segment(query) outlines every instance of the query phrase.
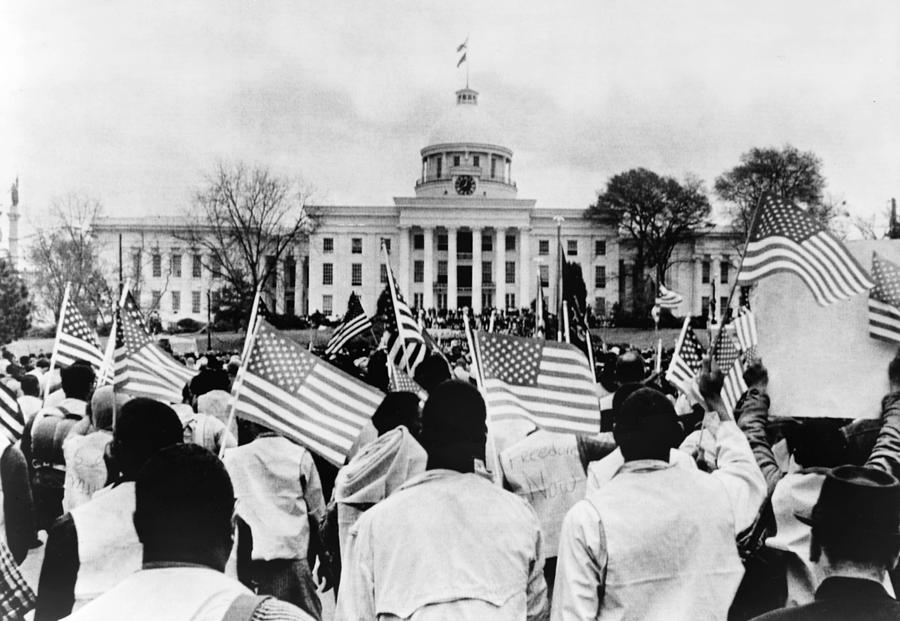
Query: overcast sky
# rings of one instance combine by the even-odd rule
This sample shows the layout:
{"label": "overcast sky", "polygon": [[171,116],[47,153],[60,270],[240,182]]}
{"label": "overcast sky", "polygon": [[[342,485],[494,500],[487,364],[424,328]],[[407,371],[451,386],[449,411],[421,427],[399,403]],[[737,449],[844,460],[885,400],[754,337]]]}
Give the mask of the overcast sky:
{"label": "overcast sky", "polygon": [[255,162],[309,182],[331,204],[389,204],[393,196],[412,196],[422,146],[434,122],[454,103],[453,91],[465,83],[465,70],[456,68],[456,46],[469,35],[472,86],[481,92],[481,103],[505,127],[520,198],[536,198],[540,206],[586,207],[611,175],[639,165],[675,177],[698,174],[708,185],[751,147],[790,144],[821,156],[829,191],[861,214],[881,212],[900,188],[900,2],[755,1],[750,2],[608,1],[569,2],[281,2],[214,1],[80,2],[5,2],[0,9],[0,54],[3,78],[0,102],[0,212],[8,210],[8,185],[19,175],[22,207],[33,214],[45,210],[53,197],[75,191],[102,200],[107,214],[175,213],[184,209],[202,177],[219,159]]}

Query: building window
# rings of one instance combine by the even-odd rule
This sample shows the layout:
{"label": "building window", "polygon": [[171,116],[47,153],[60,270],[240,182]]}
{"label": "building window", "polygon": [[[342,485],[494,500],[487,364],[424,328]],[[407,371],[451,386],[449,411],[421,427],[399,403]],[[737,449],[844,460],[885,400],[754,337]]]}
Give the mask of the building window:
{"label": "building window", "polygon": [[357,287],[362,286],[362,263],[355,263],[351,265],[351,286]]}
{"label": "building window", "polygon": [[440,260],[438,261],[437,278],[437,283],[442,284],[447,284],[448,262],[446,261]]}
{"label": "building window", "polygon": [[424,293],[413,293],[413,303],[414,307],[419,309],[423,308],[424,304]]}
{"label": "building window", "polygon": [[295,313],[295,291],[285,291],[284,296],[284,314],[293,316]]}
{"label": "building window", "polygon": [[473,158],[473,165],[476,167],[480,167],[480,156],[478,155],[474,155]]}
{"label": "building window", "polygon": [[495,178],[496,176],[496,169],[497,161],[496,157],[491,157],[491,163],[490,174],[491,178]]}
{"label": "building window", "polygon": [[277,265],[276,258],[271,255],[265,256],[266,274],[266,287],[271,288],[275,287],[277,274]]}
{"label": "building window", "polygon": [[578,252],[578,245],[577,240],[567,240],[567,256],[576,256]]}
{"label": "building window", "polygon": [[460,156],[458,155],[454,155],[453,158],[453,166],[458,167],[460,164]]}
{"label": "building window", "polygon": [[192,291],[191,295],[192,311],[190,311],[194,314],[199,314],[201,311],[201,291]]}
{"label": "building window", "polygon": [[505,269],[505,284],[515,284],[516,280],[516,265],[515,261],[507,261]]}
{"label": "building window", "polygon": [[413,250],[424,250],[424,234],[420,233],[413,234]]}
{"label": "building window", "polygon": [[437,307],[439,310],[443,310],[447,308],[447,293],[437,293],[436,298]]}
{"label": "building window", "polygon": [[322,266],[323,269],[322,274],[322,285],[333,285],[333,263],[324,263]]}
{"label": "building window", "polygon": [[605,297],[601,297],[597,296],[599,297],[595,297],[595,304],[594,306],[595,314],[599,316],[604,316],[606,313],[606,302]]}
{"label": "building window", "polygon": [[482,233],[481,242],[481,246],[482,252],[491,252],[493,249],[493,238],[492,234],[488,233]]}
{"label": "building window", "polygon": [[415,260],[414,263],[414,275],[413,273],[415,283],[420,283],[424,282],[424,261],[420,260]]}
{"label": "building window", "polygon": [[322,311],[326,316],[330,316],[333,311],[333,296],[330,294],[324,294],[322,300]]}
{"label": "building window", "polygon": [[221,263],[220,259],[218,255],[210,255],[209,262],[211,275],[215,278],[221,276]]}
{"label": "building window", "polygon": [[445,233],[439,233],[437,237],[437,251],[448,251],[448,235]]}
{"label": "building window", "polygon": [[709,311],[710,298],[707,296],[703,296],[701,299],[701,316],[707,316]]}
{"label": "building window", "polygon": [[505,237],[505,247],[506,251],[516,251],[516,235],[512,234],[507,234]]}
{"label": "building window", "polygon": [[202,262],[200,254],[194,254],[192,260],[192,278],[201,278],[202,274]]}
{"label": "building window", "polygon": [[157,278],[161,277],[161,254],[157,253],[152,254],[152,273],[153,277]]}
{"label": "building window", "polygon": [[711,268],[711,262],[705,259],[702,263],[702,284],[710,284]]}
{"label": "building window", "polygon": [[729,282],[730,272],[730,259],[728,256],[724,256],[720,264],[720,282],[724,284]]}
{"label": "building window", "polygon": [[483,261],[481,266],[482,280],[482,284],[489,284],[493,282],[493,266],[491,261]]}
{"label": "building window", "polygon": [[489,292],[482,292],[482,309],[489,309],[494,306],[493,301],[493,294]]}
{"label": "building window", "polygon": [[595,266],[595,288],[606,288],[606,266]]}
{"label": "building window", "polygon": [[380,239],[381,246],[382,244],[384,248],[389,254],[391,251],[391,239],[389,238],[384,238],[384,237]]}
{"label": "building window", "polygon": [[539,256],[549,256],[549,239],[539,239]]}
{"label": "building window", "polygon": [[388,282],[387,268],[386,264],[380,264],[380,284],[387,284]]}
{"label": "building window", "polygon": [[172,313],[179,313],[180,311],[181,296],[179,291],[172,291],[171,293]]}
{"label": "building window", "polygon": [[132,277],[136,282],[140,282],[141,271],[141,262],[142,258],[140,250],[136,250],[132,255]]}
{"label": "building window", "polygon": [[442,175],[442,155],[441,157],[440,155],[436,157],[436,177],[441,179]]}
{"label": "building window", "polygon": [[220,303],[221,295],[220,291],[216,290],[215,291],[211,291],[210,296],[210,303],[213,310],[217,309]]}
{"label": "building window", "polygon": [[351,238],[351,254],[362,254],[362,238]]}
{"label": "building window", "polygon": [[333,253],[334,247],[334,239],[330,237],[325,237],[327,238],[323,238],[323,254],[329,254]]}
{"label": "building window", "polygon": [[160,304],[161,296],[161,292],[157,290],[153,290],[155,291],[151,291],[152,309],[158,309]]}
{"label": "building window", "polygon": [[512,309],[516,308],[516,297],[514,293],[506,293],[505,297],[506,307],[508,309]]}
{"label": "building window", "polygon": [[595,256],[604,256],[606,253],[606,240],[595,240]]}
{"label": "building window", "polygon": [[182,275],[182,258],[181,254],[171,254],[171,273],[173,277],[180,278]]}
{"label": "building window", "polygon": [[539,268],[541,286],[545,287],[549,286],[549,265],[540,265]]}
{"label": "building window", "polygon": [[296,262],[294,257],[287,257],[285,260],[285,287],[290,289],[296,287]]}

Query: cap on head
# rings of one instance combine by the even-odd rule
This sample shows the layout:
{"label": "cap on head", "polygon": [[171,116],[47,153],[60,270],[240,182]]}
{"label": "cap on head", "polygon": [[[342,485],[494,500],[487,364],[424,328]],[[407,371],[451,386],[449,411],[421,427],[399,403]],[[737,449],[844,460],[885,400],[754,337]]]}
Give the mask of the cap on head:
{"label": "cap on head", "polygon": [[856,533],[880,537],[900,538],[900,482],[888,473],[870,467],[845,465],[833,469],[826,475],[818,500],[809,516],[797,515],[798,519],[812,526],[815,532],[825,535],[831,534]]}

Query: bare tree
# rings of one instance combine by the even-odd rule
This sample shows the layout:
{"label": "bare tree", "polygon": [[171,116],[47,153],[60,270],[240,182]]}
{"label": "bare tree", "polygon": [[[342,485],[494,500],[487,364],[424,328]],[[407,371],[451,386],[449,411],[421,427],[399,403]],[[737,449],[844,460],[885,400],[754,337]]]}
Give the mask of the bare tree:
{"label": "bare tree", "polygon": [[248,166],[242,163],[227,165],[220,163],[196,194],[191,215],[192,225],[185,231],[176,232],[175,236],[201,253],[203,265],[236,294],[244,306],[248,306],[260,284],[273,285],[278,269],[293,248],[315,228],[317,217],[308,203],[311,193],[305,185],[276,175],[264,168]]}

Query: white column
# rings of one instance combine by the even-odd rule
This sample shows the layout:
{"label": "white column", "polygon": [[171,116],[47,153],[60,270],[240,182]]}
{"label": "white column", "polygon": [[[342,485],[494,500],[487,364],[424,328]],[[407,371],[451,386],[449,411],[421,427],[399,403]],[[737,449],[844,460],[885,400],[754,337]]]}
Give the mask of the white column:
{"label": "white column", "polygon": [[700,256],[693,257],[694,263],[693,292],[694,308],[693,315],[700,315],[702,308],[703,287],[702,280],[702,270],[703,258]]}
{"label": "white column", "polygon": [[423,232],[424,236],[424,299],[423,303],[426,310],[431,309],[435,307],[434,294],[434,275],[435,271],[434,267],[433,238],[433,229],[425,227]]}
{"label": "white column", "polygon": [[481,243],[482,229],[472,227],[472,304],[473,312],[477,314],[482,312],[482,245]]}
{"label": "white column", "polygon": [[518,241],[519,279],[519,292],[517,302],[517,308],[523,308],[528,307],[530,303],[531,282],[533,279],[530,252],[530,236],[528,227],[523,227],[519,229]]}
{"label": "white column", "polygon": [[499,309],[505,309],[505,264],[506,260],[505,243],[505,229],[499,228],[495,229],[493,248],[494,266],[495,307]]}
{"label": "white column", "polygon": [[410,305],[413,303],[413,296],[410,287],[410,232],[409,227],[403,226],[399,228],[399,251],[398,274],[398,286]]}
{"label": "white column", "polygon": [[457,228],[447,228],[448,244],[448,256],[447,301],[448,309],[457,310]]}

